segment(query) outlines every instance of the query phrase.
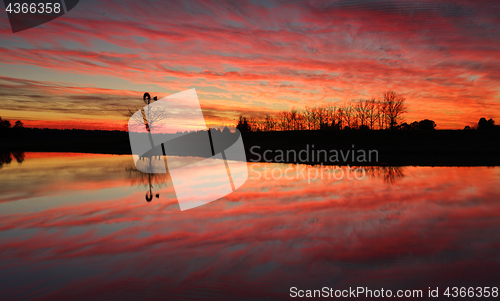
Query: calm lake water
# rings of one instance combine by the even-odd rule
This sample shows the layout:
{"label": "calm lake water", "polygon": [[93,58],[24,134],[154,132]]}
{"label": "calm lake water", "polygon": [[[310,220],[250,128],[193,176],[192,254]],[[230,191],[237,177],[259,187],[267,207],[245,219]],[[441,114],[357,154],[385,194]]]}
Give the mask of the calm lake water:
{"label": "calm lake water", "polygon": [[249,179],[240,189],[224,198],[190,210],[180,211],[170,179],[163,175],[151,177],[153,194],[160,194],[147,203],[144,196],[149,189],[149,176],[134,170],[131,156],[55,153],[26,153],[0,168],[0,291],[3,299],[92,300],[166,299],[171,300],[261,300],[290,299],[290,286],[302,289],[320,289],[325,286],[336,289],[363,286],[373,289],[422,289],[427,293],[428,287],[499,286],[500,264],[500,168],[428,167],[370,168],[363,180],[327,178],[309,180],[299,177],[263,180],[263,169],[284,170],[292,165],[249,163]]}

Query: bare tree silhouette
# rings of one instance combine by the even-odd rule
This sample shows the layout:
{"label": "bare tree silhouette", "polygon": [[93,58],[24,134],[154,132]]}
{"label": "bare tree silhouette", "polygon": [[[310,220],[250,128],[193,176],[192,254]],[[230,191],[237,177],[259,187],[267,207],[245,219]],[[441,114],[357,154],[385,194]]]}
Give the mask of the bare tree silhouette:
{"label": "bare tree silhouette", "polygon": [[[362,99],[355,101],[348,101],[336,106],[331,103],[323,106],[312,107],[306,106],[303,111],[293,108],[289,110],[279,112],[276,116],[254,117],[250,118],[241,116],[237,124],[250,131],[277,131],[310,130],[369,129],[373,130],[378,129],[394,129],[401,128],[402,115],[407,112],[407,108],[405,98],[393,91],[388,91],[383,94],[383,100],[380,101],[373,97],[369,99]],[[403,127],[409,129],[409,124]],[[247,124],[243,127],[245,119]]]}
{"label": "bare tree silhouette", "polygon": [[370,128],[370,129],[374,130],[377,122],[380,118],[381,112],[377,109],[379,108],[378,103],[378,102],[374,97],[370,98],[372,99],[366,100],[367,104],[367,122]]}
{"label": "bare tree silhouette", "polygon": [[129,125],[131,125],[133,130],[137,130],[139,131],[145,128],[150,133],[153,128],[159,121],[164,120],[168,117],[168,114],[164,108],[158,107],[152,107],[151,105],[154,101],[158,101],[156,95],[152,100],[150,94],[146,92],[143,96],[144,102],[147,106],[140,109],[142,115],[136,114],[130,108],[127,115],[130,119]]}
{"label": "bare tree silhouette", "polygon": [[403,96],[399,95],[393,91],[388,91],[384,93],[384,98],[383,102],[384,108],[384,112],[388,122],[391,129],[394,129],[397,124],[402,114],[407,112],[407,107],[405,102],[405,98]]}

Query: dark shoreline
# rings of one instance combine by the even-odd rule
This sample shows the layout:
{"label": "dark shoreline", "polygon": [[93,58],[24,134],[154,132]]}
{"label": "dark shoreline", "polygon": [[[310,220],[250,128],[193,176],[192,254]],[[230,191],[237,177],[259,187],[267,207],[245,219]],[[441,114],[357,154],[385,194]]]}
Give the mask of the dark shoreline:
{"label": "dark shoreline", "polygon": [[[262,158],[264,151],[268,151],[268,160],[270,152],[276,154],[279,150],[297,152],[307,149],[324,150],[328,152],[335,150],[346,153],[353,150],[360,151],[376,150],[378,154],[378,162],[361,162],[357,160],[352,161],[351,155],[346,161],[334,162],[327,160],[312,160],[311,155],[307,161],[291,160],[283,160],[276,163],[290,163],[336,165],[371,166],[500,166],[500,131],[456,130],[406,131],[373,131],[346,130],[342,131],[296,131],[274,132],[249,132],[242,135],[248,162],[269,162]],[[9,131],[1,134],[0,152],[20,151],[31,152],[66,152],[116,154],[131,154],[128,133],[123,131],[96,131],[74,130],[32,129],[25,128]]]}
{"label": "dark shoreline", "polygon": [[[444,130],[422,131],[386,131],[318,131],[245,133],[243,137],[247,154],[247,159],[255,161],[259,157],[248,151],[251,146],[260,146],[262,151],[268,150],[275,151],[279,149],[286,150],[292,149],[298,151],[305,149],[308,144],[311,149],[313,144],[315,149],[346,151],[351,150],[377,150],[379,155],[378,162],[363,162],[348,160],[340,163],[318,160],[300,163],[321,164],[365,166],[381,166],[385,165],[400,166],[500,166],[500,131],[482,131]],[[296,163],[291,160],[284,163]]]}

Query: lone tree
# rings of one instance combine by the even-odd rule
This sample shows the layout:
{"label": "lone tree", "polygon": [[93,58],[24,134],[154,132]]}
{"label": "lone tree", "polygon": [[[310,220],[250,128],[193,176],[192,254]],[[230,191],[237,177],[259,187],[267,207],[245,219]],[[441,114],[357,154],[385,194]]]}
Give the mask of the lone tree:
{"label": "lone tree", "polygon": [[407,112],[407,108],[404,97],[398,94],[393,91],[388,91],[384,93],[383,107],[385,115],[389,123],[390,129],[394,129],[398,122],[401,117],[401,115]]}
{"label": "lone tree", "polygon": [[143,96],[143,101],[147,106],[140,108],[141,114],[136,114],[131,109],[125,116],[130,117],[132,122],[128,122],[133,128],[135,130],[143,129],[145,127],[148,132],[149,132],[154,128],[156,124],[160,123],[160,121],[165,120],[168,116],[168,114],[164,108],[158,107],[153,108],[149,105],[158,100],[157,99],[156,95],[152,100],[150,94],[146,92]]}

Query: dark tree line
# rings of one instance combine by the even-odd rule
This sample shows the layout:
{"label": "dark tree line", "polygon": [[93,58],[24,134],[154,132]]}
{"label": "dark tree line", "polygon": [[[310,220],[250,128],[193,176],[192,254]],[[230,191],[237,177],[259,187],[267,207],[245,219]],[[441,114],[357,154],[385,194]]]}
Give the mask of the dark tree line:
{"label": "dark tree line", "polygon": [[341,130],[356,129],[365,130],[388,129],[433,129],[437,125],[432,121],[427,119],[409,124],[403,122],[402,117],[407,111],[406,99],[401,95],[393,91],[388,91],[383,94],[383,98],[380,101],[375,98],[352,101],[337,106],[330,104],[325,106],[307,107],[301,111],[294,109],[287,111],[282,111],[274,115],[268,115],[258,118],[249,118],[240,116],[236,126],[241,132],[256,131],[280,131],[303,130]]}
{"label": "dark tree line", "polygon": [[476,129],[479,130],[500,130],[500,126],[499,125],[495,125],[495,121],[492,119],[491,118],[487,120],[487,119],[483,117],[484,118],[480,118],[479,122],[474,126],[473,127],[467,126],[463,129],[466,130]]}
{"label": "dark tree line", "polygon": [[409,124],[407,123],[406,122],[398,126],[398,129],[405,130],[434,130],[437,125],[436,124],[433,120],[426,119],[419,121],[415,121]]}

